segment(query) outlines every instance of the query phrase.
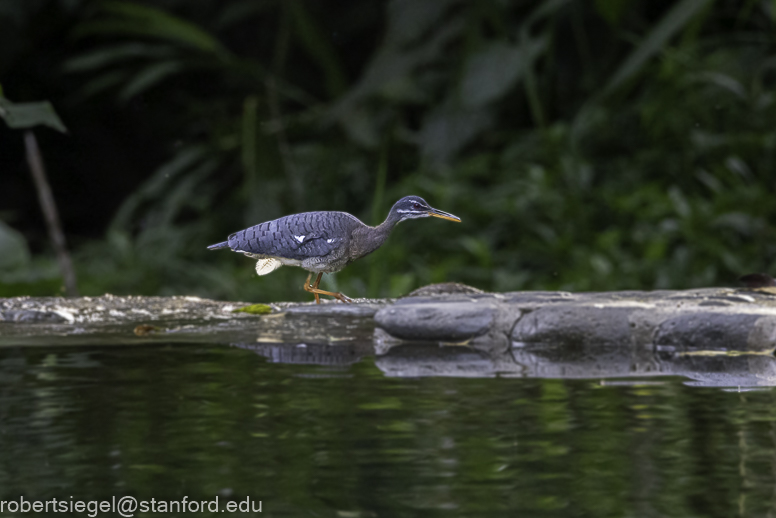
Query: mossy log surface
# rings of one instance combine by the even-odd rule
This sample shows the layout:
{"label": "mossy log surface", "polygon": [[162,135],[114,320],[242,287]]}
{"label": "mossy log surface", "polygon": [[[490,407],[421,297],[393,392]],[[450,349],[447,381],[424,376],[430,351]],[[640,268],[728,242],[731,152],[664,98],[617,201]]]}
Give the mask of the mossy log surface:
{"label": "mossy log surface", "polygon": [[248,349],[277,362],[347,364],[367,355],[377,355],[377,365],[389,376],[455,375],[459,376],[626,377],[635,375],[674,374],[710,369],[729,383],[734,372],[745,372],[750,382],[753,368],[756,385],[776,380],[773,352],[776,347],[776,291],[772,288],[750,289],[713,288],[677,291],[578,293],[556,292],[485,293],[462,285],[434,285],[397,300],[360,300],[353,304],[274,303],[245,312],[236,311],[250,303],[212,301],[193,297],[144,297],[20,298],[0,299],[0,346],[121,345],[156,343],[227,343]]}

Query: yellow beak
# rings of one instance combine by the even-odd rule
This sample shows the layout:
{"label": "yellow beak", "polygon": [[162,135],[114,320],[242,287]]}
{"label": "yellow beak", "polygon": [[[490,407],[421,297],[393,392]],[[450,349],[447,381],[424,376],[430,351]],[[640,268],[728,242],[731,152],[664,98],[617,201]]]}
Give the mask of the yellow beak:
{"label": "yellow beak", "polygon": [[456,216],[452,214],[448,213],[433,208],[432,207],[428,213],[431,216],[455,222],[461,222],[461,219]]}

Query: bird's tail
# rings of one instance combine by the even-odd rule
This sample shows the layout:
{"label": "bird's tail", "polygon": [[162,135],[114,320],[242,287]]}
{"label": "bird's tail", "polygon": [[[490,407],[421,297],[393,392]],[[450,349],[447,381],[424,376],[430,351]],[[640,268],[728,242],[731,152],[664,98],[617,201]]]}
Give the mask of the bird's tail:
{"label": "bird's tail", "polygon": [[219,249],[230,248],[227,240],[225,242],[214,244],[207,247],[210,250],[217,250]]}

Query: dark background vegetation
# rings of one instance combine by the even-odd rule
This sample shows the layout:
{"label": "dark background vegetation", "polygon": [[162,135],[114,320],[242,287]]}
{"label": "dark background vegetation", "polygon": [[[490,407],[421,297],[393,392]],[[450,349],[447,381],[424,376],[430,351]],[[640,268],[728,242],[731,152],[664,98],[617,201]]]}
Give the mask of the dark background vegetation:
{"label": "dark background vegetation", "polygon": [[[0,4],[0,81],[5,96],[15,102],[51,100],[70,131],[66,136],[47,129],[36,129],[74,259],[81,294],[189,294],[250,300],[309,299],[300,288],[306,273],[289,267],[257,280],[251,262],[241,255],[204,249],[233,231],[289,213],[311,210],[345,210],[372,224],[382,221],[393,202],[405,194],[420,194],[434,206],[461,216],[462,225],[429,219],[401,224],[384,248],[323,282],[352,296],[396,296],[429,282],[458,281],[489,290],[550,289],[589,290],[675,288],[736,284],[737,276],[752,271],[776,272],[776,206],[772,199],[776,118],[776,11],[772,1],[653,0],[535,1],[154,0],[131,2],[80,0],[8,0]],[[0,296],[60,294],[61,282],[24,157],[22,133],[0,124]]]}

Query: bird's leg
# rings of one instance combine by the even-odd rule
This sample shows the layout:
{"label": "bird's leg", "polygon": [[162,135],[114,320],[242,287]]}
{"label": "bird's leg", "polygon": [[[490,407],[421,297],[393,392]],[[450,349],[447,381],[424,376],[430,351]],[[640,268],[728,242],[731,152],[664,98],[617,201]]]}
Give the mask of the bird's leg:
{"label": "bird's leg", "polygon": [[[303,287],[305,291],[312,292],[314,295],[316,302],[316,304],[320,304],[320,301],[318,293],[314,292],[312,284],[310,282],[312,275],[312,273],[310,273],[307,278],[305,282]],[[316,289],[317,287],[317,283],[320,279],[320,273],[318,279],[316,282]]]}
{"label": "bird's leg", "polygon": [[305,284],[305,290],[314,294],[316,298],[316,303],[320,303],[319,300],[319,295],[326,295],[331,296],[336,298],[344,303],[352,303],[353,300],[341,293],[325,291],[318,288],[320,282],[323,274],[321,271],[318,275],[314,284],[310,285],[309,281],[312,275],[312,274],[309,275]]}

